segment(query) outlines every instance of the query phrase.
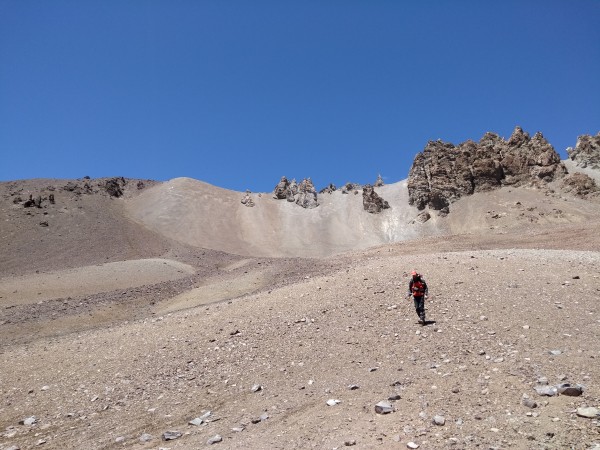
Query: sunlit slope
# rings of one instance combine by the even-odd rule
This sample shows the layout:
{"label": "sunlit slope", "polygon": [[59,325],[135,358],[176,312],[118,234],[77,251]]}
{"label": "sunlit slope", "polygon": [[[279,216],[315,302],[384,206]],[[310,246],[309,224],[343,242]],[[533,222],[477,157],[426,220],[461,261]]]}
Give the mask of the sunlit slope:
{"label": "sunlit slope", "polygon": [[435,220],[417,225],[411,223],[417,213],[416,209],[409,207],[406,181],[377,188],[377,192],[390,204],[391,208],[378,214],[370,214],[363,210],[362,194],[343,194],[339,191],[329,194],[318,195],[320,206],[314,209],[305,209],[284,200],[274,200],[271,194],[251,194],[256,206],[248,208],[241,203],[242,193],[223,189],[189,178],[177,178],[152,188],[128,201],[127,209],[132,218],[152,230],[191,245],[245,255],[260,256],[291,256],[314,257],[331,255],[349,250],[365,248],[391,242],[412,239],[423,234],[431,234],[436,232]]}

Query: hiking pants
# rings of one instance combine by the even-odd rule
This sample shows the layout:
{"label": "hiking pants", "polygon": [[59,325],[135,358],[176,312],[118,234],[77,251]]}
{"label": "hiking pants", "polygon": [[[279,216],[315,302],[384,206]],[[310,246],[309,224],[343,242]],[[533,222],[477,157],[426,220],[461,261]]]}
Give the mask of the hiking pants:
{"label": "hiking pants", "polygon": [[414,296],[414,304],[416,312],[420,319],[424,321],[425,319],[425,303],[424,296]]}

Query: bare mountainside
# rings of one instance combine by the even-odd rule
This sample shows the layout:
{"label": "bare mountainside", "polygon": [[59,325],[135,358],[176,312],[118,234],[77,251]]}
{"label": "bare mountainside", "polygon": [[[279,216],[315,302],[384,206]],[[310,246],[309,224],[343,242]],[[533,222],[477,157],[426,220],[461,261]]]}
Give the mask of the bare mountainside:
{"label": "bare mountainside", "polygon": [[[241,204],[242,195],[187,178],[163,183],[125,179],[79,180],[27,180],[0,184],[0,449],[46,448],[50,449],[341,448],[442,448],[590,449],[600,445],[600,219],[600,199],[562,190],[562,180],[538,186],[508,186],[458,198],[444,214],[409,206],[406,181],[374,188],[391,207],[373,215],[365,211],[360,194],[319,194],[319,206],[308,210],[265,194],[251,194],[254,208]],[[430,287],[426,326],[419,325],[412,305],[406,298],[408,275],[413,268],[423,272]],[[388,401],[391,412],[379,415],[374,405]]]}

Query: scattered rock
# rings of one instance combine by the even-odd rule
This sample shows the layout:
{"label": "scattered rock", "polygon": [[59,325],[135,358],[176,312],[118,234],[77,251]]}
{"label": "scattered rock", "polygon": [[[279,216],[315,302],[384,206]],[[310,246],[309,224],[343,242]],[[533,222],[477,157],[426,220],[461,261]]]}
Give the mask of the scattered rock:
{"label": "scattered rock", "polygon": [[140,436],[139,441],[142,442],[148,442],[152,440],[153,438],[153,436],[147,433],[144,433]]}
{"label": "scattered rock", "polygon": [[557,356],[563,353],[562,352],[561,350],[552,350],[548,352],[550,353],[550,354],[554,356]]}
{"label": "scattered rock", "polygon": [[555,386],[551,386],[541,385],[543,386],[538,386],[534,387],[534,388],[539,395],[548,396],[554,396],[558,395],[558,390]]}
{"label": "scattered rock", "polygon": [[419,444],[417,444],[415,443],[411,441],[407,443],[407,448],[414,449],[415,449],[419,448]]}
{"label": "scattered rock", "polygon": [[336,399],[330,399],[326,402],[328,406],[334,406],[340,403],[341,403],[341,401]]}
{"label": "scattered rock", "polygon": [[345,446],[352,446],[356,445],[356,440],[352,439],[348,440],[347,439],[344,443]]}
{"label": "scattered rock", "polygon": [[381,401],[375,405],[375,412],[378,414],[385,414],[392,413],[394,410],[393,405],[387,401]]}
{"label": "scattered rock", "polygon": [[439,415],[435,415],[432,420],[432,422],[434,425],[441,426],[445,425],[445,419],[443,416]]}
{"label": "scattered rock", "polygon": [[600,189],[595,180],[586,174],[580,173],[573,173],[568,175],[561,181],[561,189],[565,192],[570,193],[581,198],[585,198],[598,197],[600,194]]}
{"label": "scattered rock", "polygon": [[31,426],[37,423],[38,419],[34,416],[31,416],[24,419],[20,422],[22,425]]}
{"label": "scattered rock", "polygon": [[350,390],[355,390],[359,389],[359,385],[353,384],[351,385],[349,385],[348,388]]}
{"label": "scattered rock", "polygon": [[600,416],[600,409],[599,409],[595,407],[581,407],[576,410],[576,414],[581,417],[590,418],[599,418]]}
{"label": "scattered rock", "polygon": [[207,442],[207,444],[211,445],[217,443],[218,443],[222,441],[222,436],[217,434],[217,435],[214,436],[210,438]]}
{"label": "scattered rock", "polygon": [[532,409],[538,407],[537,402],[527,397],[524,397],[522,400],[522,404],[527,407]]}
{"label": "scattered rock", "polygon": [[189,425],[198,426],[202,424],[203,422],[203,420],[201,418],[197,417],[188,422]]}
{"label": "scattered rock", "polygon": [[162,438],[165,441],[174,440],[180,438],[182,435],[182,433],[178,431],[165,431],[167,432],[163,433]]}
{"label": "scattered rock", "polygon": [[562,395],[573,396],[578,396],[582,395],[583,391],[583,386],[579,385],[574,386],[567,383],[564,383],[557,386],[556,386],[558,393]]}
{"label": "scattered rock", "polygon": [[390,401],[396,401],[401,399],[401,396],[399,394],[395,394],[388,397],[389,402]]}
{"label": "scattered rock", "polygon": [[258,392],[262,390],[263,388],[263,386],[259,384],[256,384],[252,386],[251,391],[254,392]]}

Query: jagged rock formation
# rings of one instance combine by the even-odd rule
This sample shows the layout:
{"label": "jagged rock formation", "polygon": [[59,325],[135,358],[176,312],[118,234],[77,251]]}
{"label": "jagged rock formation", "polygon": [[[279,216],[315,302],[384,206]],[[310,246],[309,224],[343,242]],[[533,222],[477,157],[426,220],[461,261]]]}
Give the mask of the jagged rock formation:
{"label": "jagged rock formation", "polygon": [[600,131],[596,136],[584,135],[578,137],[577,143],[574,149],[570,147],[567,150],[569,158],[575,162],[577,166],[584,168],[589,167],[595,169],[600,169]]}
{"label": "jagged rock formation", "polygon": [[246,206],[249,207],[253,207],[256,205],[255,204],[250,194],[251,194],[251,191],[250,190],[246,190],[244,197],[241,199],[241,203]]}
{"label": "jagged rock formation", "polygon": [[508,141],[493,133],[487,133],[477,142],[469,140],[457,146],[440,141],[430,141],[422,152],[416,155],[408,177],[409,203],[421,210],[427,207],[445,213],[449,212],[449,204],[463,196],[504,186],[541,185],[563,177],[567,172],[558,154],[540,132],[531,137],[517,126]]}
{"label": "jagged rock formation", "polygon": [[384,182],[380,174],[378,174],[378,176],[375,182],[374,187],[380,187],[384,185]]}
{"label": "jagged rock formation", "polygon": [[318,206],[317,196],[317,192],[310,178],[306,178],[298,185],[294,178],[290,183],[284,175],[275,188],[273,194],[273,199],[286,199],[289,203],[294,202],[298,205],[308,209],[314,208]]}
{"label": "jagged rock formation", "polygon": [[289,182],[285,176],[282,176],[279,183],[276,186],[273,193],[273,198],[276,199],[286,199],[288,196],[289,187],[290,183]]}
{"label": "jagged rock formation", "polygon": [[296,204],[303,207],[307,209],[311,209],[319,206],[317,199],[317,192],[310,178],[307,178],[302,181],[298,187],[298,197],[296,200]]}
{"label": "jagged rock formation", "polygon": [[363,187],[363,206],[366,211],[373,214],[380,213],[383,209],[387,209],[390,207],[387,201],[383,200],[375,191],[373,186],[368,184]]}
{"label": "jagged rock formation", "polygon": [[562,181],[561,186],[562,190],[582,198],[588,198],[600,196],[600,189],[597,185],[594,179],[585,174],[579,173],[568,174]]}

